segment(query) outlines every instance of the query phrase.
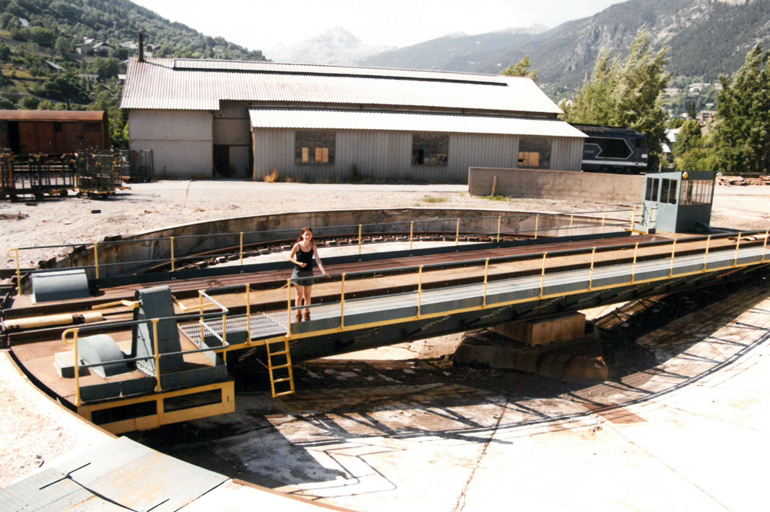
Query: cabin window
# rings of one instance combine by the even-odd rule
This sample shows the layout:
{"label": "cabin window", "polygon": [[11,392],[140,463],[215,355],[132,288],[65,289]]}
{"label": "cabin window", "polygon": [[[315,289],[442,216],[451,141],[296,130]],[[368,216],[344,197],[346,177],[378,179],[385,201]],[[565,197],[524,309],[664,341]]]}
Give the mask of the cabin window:
{"label": "cabin window", "polygon": [[336,133],[332,131],[295,131],[295,160],[297,165],[329,164],[334,163],[336,140]]}
{"label": "cabin window", "polygon": [[681,197],[680,204],[685,205],[710,204],[712,195],[714,182],[710,180],[687,180],[682,181],[681,192]]}
{"label": "cabin window", "polygon": [[521,137],[519,141],[518,168],[547,169],[550,167],[551,144],[551,139],[543,137]]}
{"label": "cabin window", "polygon": [[412,137],[413,146],[412,153],[412,165],[421,165],[444,166],[448,165],[448,154],[449,138],[448,134],[432,133],[414,133]]}
{"label": "cabin window", "polygon": [[647,178],[645,201],[651,201],[656,202],[658,199],[658,195],[659,179],[655,178]]}
{"label": "cabin window", "polygon": [[670,179],[662,179],[661,188],[660,199],[660,203],[676,204],[677,194],[677,181]]}

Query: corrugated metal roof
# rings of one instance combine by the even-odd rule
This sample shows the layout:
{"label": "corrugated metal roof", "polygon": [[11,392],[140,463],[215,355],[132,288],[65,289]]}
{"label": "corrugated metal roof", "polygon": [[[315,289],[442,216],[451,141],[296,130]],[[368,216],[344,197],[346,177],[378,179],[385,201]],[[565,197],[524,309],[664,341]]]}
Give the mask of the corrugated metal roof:
{"label": "corrugated metal roof", "polygon": [[[149,59],[141,64],[135,60],[129,62],[121,109],[218,110],[220,100],[259,102],[282,102],[322,104],[419,107],[547,114],[557,114],[562,112],[530,79],[524,78],[425,72],[406,73],[393,71],[393,75],[385,76],[389,71],[377,70],[370,75],[358,68],[350,68],[291,65],[291,73],[274,71],[273,66],[262,65],[265,72],[251,72],[256,63],[233,63],[225,61],[184,61],[185,69],[174,69],[174,59]],[[483,77],[485,81],[461,80],[457,76],[472,77]],[[324,69],[333,73],[318,73]],[[348,70],[347,75],[339,70]]]}
{"label": "corrugated metal roof", "polygon": [[105,111],[68,111],[46,110],[0,110],[0,120],[9,121],[36,121],[59,122],[73,122],[77,121],[98,122],[102,121],[105,116]]}
{"label": "corrugated metal roof", "polygon": [[397,78],[413,80],[450,81],[496,84],[505,85],[510,77],[499,75],[437,71],[428,71],[397,69],[332,66],[326,65],[296,64],[255,61],[211,60],[199,59],[174,59],[173,68],[177,70],[197,71],[198,70],[244,72],[274,74],[292,74],[383,78]]}
{"label": "corrugated metal roof", "polygon": [[499,134],[510,135],[527,135],[557,137],[585,138],[584,134],[564,121],[497,117],[372,112],[317,110],[295,110],[251,109],[249,113],[252,126],[256,128],[320,129],[380,130],[387,131],[416,131],[452,133]]}

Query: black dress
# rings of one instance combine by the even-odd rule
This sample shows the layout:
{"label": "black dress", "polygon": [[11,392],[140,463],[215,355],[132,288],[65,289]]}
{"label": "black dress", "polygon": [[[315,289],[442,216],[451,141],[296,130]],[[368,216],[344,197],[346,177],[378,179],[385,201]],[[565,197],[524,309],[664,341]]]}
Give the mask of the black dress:
{"label": "black dress", "polygon": [[292,284],[299,286],[311,286],[314,284],[313,269],[314,260],[313,255],[314,252],[312,246],[309,251],[304,251],[300,245],[294,259],[305,264],[305,268],[295,264],[292,274],[291,279]]}

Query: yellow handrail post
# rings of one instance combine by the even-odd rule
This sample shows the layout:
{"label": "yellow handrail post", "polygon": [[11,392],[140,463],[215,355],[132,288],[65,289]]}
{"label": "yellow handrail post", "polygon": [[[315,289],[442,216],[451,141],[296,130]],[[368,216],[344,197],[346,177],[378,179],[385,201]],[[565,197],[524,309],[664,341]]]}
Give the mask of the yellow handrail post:
{"label": "yellow handrail post", "polygon": [[590,267],[589,285],[588,288],[590,290],[592,289],[592,285],[594,270],[595,257],[596,247],[595,247],[593,248],[592,249]]}
{"label": "yellow handrail post", "polygon": [[456,232],[456,246],[459,246],[459,241],[460,223],[460,218],[457,219]]}
{"label": "yellow handrail post", "polygon": [[418,295],[417,312],[417,316],[420,317],[421,315],[421,305],[422,285],[422,281],[423,265],[420,265],[419,269],[418,280]]}
{"label": "yellow handrail post", "polygon": [[675,255],[676,244],[677,240],[675,239],[673,242],[672,247],[671,260],[669,278],[673,277],[673,269],[674,265]]}
{"label": "yellow handrail post", "polygon": [[535,225],[535,232],[534,239],[537,239],[538,237],[539,223],[539,214],[536,214]]}
{"label": "yellow handrail post", "polygon": [[154,355],[156,376],[156,380],[157,384],[155,390],[157,393],[162,391],[161,379],[160,374],[160,358],[158,338],[158,325],[159,319],[155,317],[152,321],[153,330],[154,346]]}
{"label": "yellow handrail post", "polygon": [[[79,377],[79,363],[78,340],[79,327],[65,330],[62,334],[62,340],[66,343],[74,343],[74,370],[76,390],[76,398],[75,405],[79,407],[82,403],[80,394]],[[69,334],[73,334],[73,338],[71,342],[67,339]]]}
{"label": "yellow handrail post", "polygon": [[98,247],[98,243],[94,243],[94,249],[95,269],[95,274],[97,280],[100,276],[99,271]]}
{"label": "yellow handrail post", "polygon": [[487,303],[487,293],[488,275],[489,259],[488,257],[485,261],[484,274],[484,279],[483,302],[483,307],[485,307],[486,309]]}
{"label": "yellow handrail post", "polygon": [[501,237],[501,230],[502,216],[499,216],[498,220],[497,233],[497,241],[499,244]]}
{"label": "yellow handrail post", "polygon": [[541,282],[539,298],[542,298],[544,293],[544,283],[546,266],[546,262],[547,252],[544,252],[543,257],[542,265],[541,278]]}
{"label": "yellow handrail post", "polygon": [[768,238],[770,235],[770,229],[768,229],[767,231],[766,229],[764,244],[763,243],[762,262],[764,262],[765,261],[766,251],[767,246]]}
{"label": "yellow handrail post", "polygon": [[734,258],[734,262],[733,266],[737,266],[739,250],[741,239],[742,232],[741,234],[740,231],[736,242],[736,246]]}
{"label": "yellow handrail post", "polygon": [[21,296],[21,287],[20,274],[19,251],[18,247],[7,251],[7,256],[10,257],[12,252],[15,254],[14,257],[16,268],[16,275],[17,279],[16,283],[17,287],[17,296]]}
{"label": "yellow handrail post", "polygon": [[411,221],[410,226],[409,246],[410,251],[412,250],[413,246],[413,239],[414,225],[414,221]]}
{"label": "yellow handrail post", "polygon": [[247,326],[248,333],[247,340],[247,346],[251,345],[251,331],[252,333],[251,324],[250,301],[250,283],[246,283],[246,304]]}
{"label": "yellow handrail post", "polygon": [[632,267],[632,274],[631,283],[634,284],[635,282],[635,274],[636,268],[639,243],[636,243],[635,245],[633,258]]}
{"label": "yellow handrail post", "polygon": [[604,234],[605,232],[606,216],[607,214],[606,207],[603,209],[603,213],[601,227],[601,233]]}
{"label": "yellow handrail post", "polygon": [[361,255],[362,249],[362,224],[359,224],[358,241],[358,254]]}
{"label": "yellow handrail post", "polygon": [[243,232],[240,232],[240,246],[239,250],[240,254],[240,265],[243,266],[243,236],[244,236]]}
{"label": "yellow handrail post", "polygon": [[709,253],[709,249],[711,237],[711,235],[708,235],[706,243],[706,245],[704,257],[704,264],[703,271],[707,270],[708,257]]}
{"label": "yellow handrail post", "polygon": [[170,246],[171,262],[172,272],[175,272],[175,253],[174,236],[170,237]]}
{"label": "yellow handrail post", "polygon": [[287,329],[287,337],[290,337],[291,333],[291,317],[292,319],[291,310],[291,279],[287,279],[287,310],[288,314]]}
{"label": "yellow handrail post", "polygon": [[344,317],[345,295],[345,287],[346,273],[343,273],[341,279],[341,295],[340,328],[342,330],[344,330]]}
{"label": "yellow handrail post", "polygon": [[574,214],[574,212],[572,212],[570,216],[570,236],[572,236],[573,232]]}

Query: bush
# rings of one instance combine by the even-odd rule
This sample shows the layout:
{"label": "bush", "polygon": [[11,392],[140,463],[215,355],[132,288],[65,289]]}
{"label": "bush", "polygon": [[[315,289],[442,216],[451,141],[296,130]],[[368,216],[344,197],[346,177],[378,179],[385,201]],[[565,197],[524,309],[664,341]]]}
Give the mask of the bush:
{"label": "bush", "polygon": [[279,180],[280,175],[277,169],[273,169],[272,173],[264,177],[264,182],[269,183],[273,183]]}

